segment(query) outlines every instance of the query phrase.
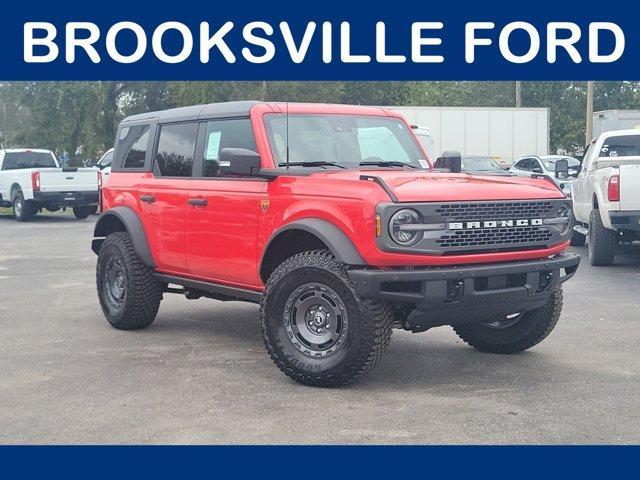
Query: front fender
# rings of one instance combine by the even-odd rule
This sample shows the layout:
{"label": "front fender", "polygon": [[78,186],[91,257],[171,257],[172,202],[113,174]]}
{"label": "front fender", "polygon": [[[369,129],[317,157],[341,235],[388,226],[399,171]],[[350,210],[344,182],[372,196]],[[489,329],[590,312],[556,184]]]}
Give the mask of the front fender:
{"label": "front fender", "polygon": [[264,248],[261,263],[264,258],[264,252],[268,251],[271,244],[276,238],[285,232],[293,230],[302,230],[314,235],[322,241],[339,261],[347,265],[366,265],[366,263],[350,239],[341,229],[327,221],[315,218],[303,218],[284,225],[273,233]]}
{"label": "front fender", "polygon": [[99,218],[94,229],[94,237],[96,237],[92,243],[92,249],[97,255],[105,237],[111,233],[119,231],[125,231],[129,234],[137,254],[144,263],[150,267],[155,268],[155,263],[153,259],[142,223],[135,211],[128,207],[122,206],[118,206],[103,212]]}

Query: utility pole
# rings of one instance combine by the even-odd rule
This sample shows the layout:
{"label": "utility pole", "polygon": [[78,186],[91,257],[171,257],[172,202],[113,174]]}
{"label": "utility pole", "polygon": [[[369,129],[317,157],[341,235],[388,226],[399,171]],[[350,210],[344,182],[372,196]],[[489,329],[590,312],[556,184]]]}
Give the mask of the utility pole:
{"label": "utility pole", "polygon": [[516,108],[521,108],[522,106],[522,82],[520,81],[515,81],[515,104]]}
{"label": "utility pole", "polygon": [[587,95],[586,118],[585,143],[585,145],[589,145],[593,137],[593,115],[594,99],[594,95],[595,81],[587,81]]}
{"label": "utility pole", "polygon": [[266,101],[267,97],[267,83],[266,81],[262,81],[260,87],[260,100],[265,101]]}

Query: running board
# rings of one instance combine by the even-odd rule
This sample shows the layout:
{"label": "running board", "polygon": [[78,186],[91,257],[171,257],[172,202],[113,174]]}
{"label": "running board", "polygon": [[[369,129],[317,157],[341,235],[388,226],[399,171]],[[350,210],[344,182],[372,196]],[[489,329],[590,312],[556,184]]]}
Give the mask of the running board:
{"label": "running board", "polygon": [[574,225],[573,228],[573,230],[585,236],[589,235],[588,234],[588,229],[585,227],[581,225]]}
{"label": "running board", "polygon": [[164,283],[180,285],[187,289],[191,289],[212,294],[217,298],[221,300],[240,300],[255,303],[259,303],[263,297],[261,292],[245,289],[212,283],[195,280],[182,277],[164,274],[156,273],[155,278],[159,281]]}

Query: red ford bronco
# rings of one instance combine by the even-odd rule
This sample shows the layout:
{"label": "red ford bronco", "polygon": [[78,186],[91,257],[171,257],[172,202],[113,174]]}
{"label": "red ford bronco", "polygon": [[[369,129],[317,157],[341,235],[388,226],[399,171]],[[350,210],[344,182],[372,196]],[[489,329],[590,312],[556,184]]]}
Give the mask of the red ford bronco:
{"label": "red ford bronco", "polygon": [[363,375],[380,360],[388,345],[393,327],[418,332],[449,324],[464,341],[482,352],[517,353],[538,344],[551,332],[562,310],[562,284],[576,272],[580,257],[565,253],[572,231],[571,203],[549,179],[459,174],[460,154],[444,156],[448,170],[433,170],[427,155],[403,118],[384,108],[329,105],[237,102],[188,107],[127,117],[118,128],[112,174],[102,193],[103,213],[97,223],[92,248],[97,255],[97,290],[104,314],[113,327],[126,330],[148,327],[154,320],[164,293],[181,293],[189,299],[206,298],[261,303],[260,318],[266,348],[278,368],[296,381],[313,386],[340,386]]}

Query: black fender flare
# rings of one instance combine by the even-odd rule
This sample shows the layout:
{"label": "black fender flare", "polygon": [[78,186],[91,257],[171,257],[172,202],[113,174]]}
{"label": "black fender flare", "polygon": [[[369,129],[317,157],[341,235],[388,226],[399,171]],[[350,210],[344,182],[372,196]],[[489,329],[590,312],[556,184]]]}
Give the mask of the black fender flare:
{"label": "black fender flare", "polygon": [[263,250],[260,262],[261,269],[265,255],[273,241],[285,232],[293,230],[302,230],[312,234],[322,241],[336,258],[336,259],[347,265],[365,265],[367,264],[347,235],[338,227],[324,220],[313,218],[305,218],[290,223],[283,226],[274,232],[269,239]]}
{"label": "black fender flare", "polygon": [[96,223],[94,230],[94,239],[92,243],[92,249],[97,255],[106,236],[113,231],[109,228],[115,220],[122,224],[130,236],[137,254],[144,263],[155,269],[155,265],[142,223],[134,210],[128,207],[122,206],[118,206],[103,212]]}

